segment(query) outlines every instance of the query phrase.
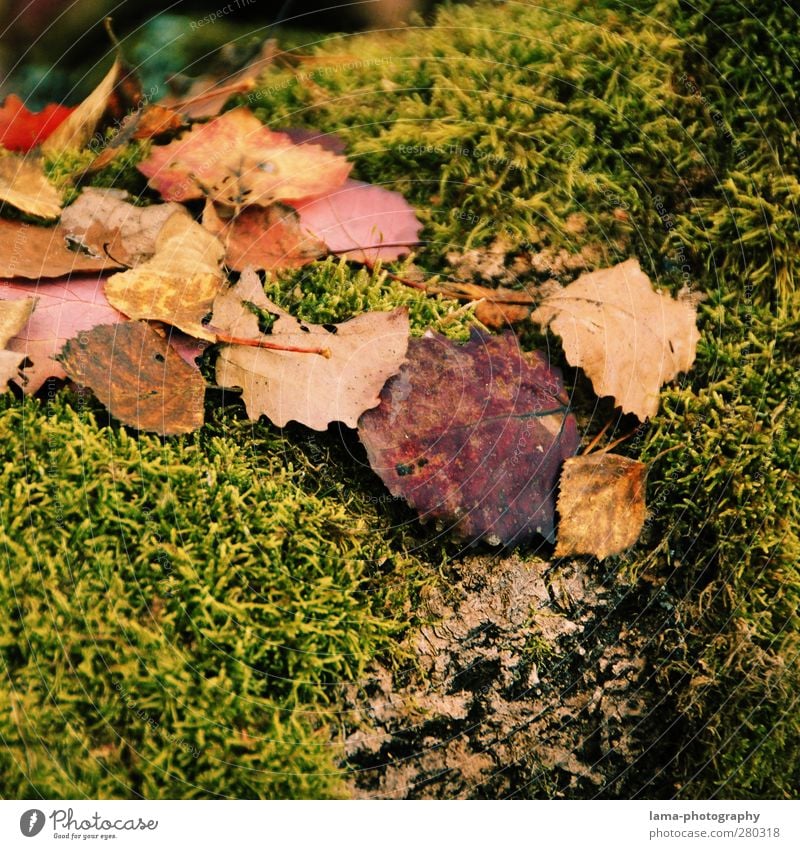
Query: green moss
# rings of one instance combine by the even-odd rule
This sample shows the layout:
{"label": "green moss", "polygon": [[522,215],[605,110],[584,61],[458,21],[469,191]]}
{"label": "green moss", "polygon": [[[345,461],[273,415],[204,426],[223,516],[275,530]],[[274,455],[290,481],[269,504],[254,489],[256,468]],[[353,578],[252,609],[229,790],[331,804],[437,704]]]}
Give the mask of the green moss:
{"label": "green moss", "polygon": [[[336,682],[357,678],[369,658],[390,645],[414,582],[414,561],[398,557],[388,565],[389,547],[368,528],[346,486],[320,494],[312,463],[293,444],[270,428],[222,415],[193,438],[165,441],[102,426],[92,414],[60,397],[47,402],[6,403],[0,421],[4,499],[1,535],[6,567],[0,575],[0,604],[5,612],[0,630],[8,685],[0,694],[3,794],[59,796],[324,796],[339,793],[334,751],[322,726],[334,717]],[[373,583],[369,577],[382,567],[386,579]],[[404,582],[391,579],[394,568],[402,570]]]}
{"label": "green moss", "polygon": [[693,728],[693,745],[680,749],[681,775],[692,776],[681,792],[695,798],[722,792],[726,796],[795,796],[800,758],[800,717],[794,707],[800,679],[796,658],[800,652],[800,507],[795,471],[800,453],[800,380],[800,320],[775,316],[762,307],[744,313],[737,310],[735,297],[715,295],[703,311],[704,331],[693,380],[665,391],[662,412],[645,442],[642,456],[645,461],[666,451],[652,466],[649,479],[649,516],[639,555],[626,558],[628,568],[662,576],[664,592],[675,597],[683,631],[662,636],[665,660],[662,672],[677,698],[677,706]]}
{"label": "green moss", "polygon": [[[146,180],[136,168],[137,164],[145,158],[150,148],[150,141],[135,141],[126,145],[120,152],[106,167],[91,175],[84,181],[86,185],[102,188],[115,188],[129,191],[134,203],[149,203],[149,197],[145,194]],[[93,150],[89,149],[79,152],[62,154],[58,158],[45,160],[45,172],[52,183],[62,191],[65,205],[73,202],[80,193],[80,187],[75,184],[75,177],[87,169],[100,151],[100,148]],[[105,136],[107,140],[113,137],[115,130],[109,129]]]}
{"label": "green moss", "polygon": [[419,335],[430,328],[458,340],[467,340],[472,323],[472,309],[466,309],[459,303],[439,296],[431,297],[407,285],[388,278],[385,272],[359,269],[343,261],[329,259],[294,272],[282,273],[266,283],[266,294],[283,307],[299,317],[318,324],[343,321],[370,310],[390,310],[400,306],[408,308],[412,334]]}

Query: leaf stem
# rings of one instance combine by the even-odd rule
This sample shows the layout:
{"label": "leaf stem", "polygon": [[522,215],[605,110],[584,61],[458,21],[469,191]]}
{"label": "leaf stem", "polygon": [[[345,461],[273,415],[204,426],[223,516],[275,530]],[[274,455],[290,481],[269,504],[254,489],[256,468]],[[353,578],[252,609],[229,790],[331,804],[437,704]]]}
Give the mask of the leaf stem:
{"label": "leaf stem", "polygon": [[330,360],[331,354],[330,348],[312,348],[288,345],[284,345],[259,339],[232,336],[214,329],[213,327],[208,328],[216,335],[217,342],[226,342],[226,343],[259,348],[297,353],[317,354]]}

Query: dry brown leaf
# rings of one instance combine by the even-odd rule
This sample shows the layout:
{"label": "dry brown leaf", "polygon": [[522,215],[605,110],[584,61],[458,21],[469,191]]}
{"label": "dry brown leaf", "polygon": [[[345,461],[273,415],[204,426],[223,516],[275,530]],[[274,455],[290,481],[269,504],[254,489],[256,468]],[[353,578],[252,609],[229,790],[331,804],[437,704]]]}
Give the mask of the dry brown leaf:
{"label": "dry brown leaf", "polygon": [[18,334],[28,322],[36,302],[36,298],[26,298],[17,300],[0,301],[0,394],[8,390],[8,383],[11,379],[19,377],[19,368],[26,356],[14,350],[6,350],[9,341]]}
{"label": "dry brown leaf", "polygon": [[218,239],[193,220],[184,209],[173,214],[160,231],[153,257],[138,267],[113,275],[106,283],[105,294],[111,304],[132,319],[150,319],[164,322],[200,339],[216,342],[216,335],[208,330],[201,320],[209,313],[225,279],[220,268],[225,249]]}
{"label": "dry brown leaf", "polygon": [[144,109],[138,110],[125,118],[119,130],[110,143],[114,147],[120,147],[135,139],[150,139],[166,133],[173,133],[185,126],[185,122],[181,114],[160,104],[151,104]]}
{"label": "dry brown leaf", "polygon": [[239,107],[203,125],[195,125],[191,131],[167,145],[153,147],[150,156],[137,167],[149,180],[149,185],[160,192],[165,200],[182,201],[204,197],[228,206],[267,205],[279,200],[296,200],[320,195],[344,183],[351,167],[344,157],[328,152],[318,145],[295,144],[287,134],[273,132],[263,125],[248,108]]}
{"label": "dry brown leaf", "polygon": [[303,231],[296,211],[281,204],[274,204],[266,208],[249,206],[238,215],[227,221],[221,218],[211,202],[207,202],[203,216],[203,226],[219,238],[225,246],[226,252],[225,264],[233,270],[241,271],[248,267],[260,270],[300,267],[327,253],[326,245]]}
{"label": "dry brown leaf", "polygon": [[[247,270],[236,285],[218,297],[215,303],[212,324],[233,336],[248,339],[264,339],[290,345],[307,346],[316,342],[330,351],[329,357],[232,345],[222,348],[216,367],[217,382],[224,387],[241,387],[248,414],[253,420],[263,415],[282,428],[290,421],[296,421],[316,430],[325,430],[331,422],[338,421],[355,428],[361,413],[379,403],[379,394],[387,379],[399,371],[407,350],[409,323],[406,309],[362,314],[342,324],[317,326],[296,319],[267,299],[255,272]],[[276,316],[270,335],[260,334],[257,318],[242,302],[251,304]]]}
{"label": "dry brown leaf", "polygon": [[7,203],[25,213],[45,219],[51,219],[59,216],[62,206],[60,194],[45,176],[41,159],[30,155],[24,156],[9,154],[0,157],[0,203]]}
{"label": "dry brown leaf", "polygon": [[192,432],[203,425],[205,382],[198,371],[187,364],[169,343],[144,322],[124,322],[120,324],[98,326],[68,341],[58,359],[69,377],[80,385],[89,387],[114,417],[138,430],[173,435]]}
{"label": "dry brown leaf", "polygon": [[559,522],[555,555],[559,557],[582,554],[594,555],[600,559],[620,553],[637,542],[645,520],[645,488],[647,468],[645,464],[623,456],[603,453],[596,453],[569,458],[565,462],[561,474],[557,507]]}
{"label": "dry brown leaf", "polygon": [[21,278],[34,280],[59,277],[79,273],[116,269],[120,266],[100,251],[95,254],[89,254],[69,249],[67,240],[69,232],[59,225],[52,227],[42,227],[14,220],[0,219],[0,278],[7,279]]}
{"label": "dry brown leaf", "polygon": [[48,158],[56,158],[62,154],[81,150],[91,138],[108,107],[111,97],[122,76],[122,64],[118,57],[103,79],[90,94],[45,141],[40,148]]}
{"label": "dry brown leaf", "polygon": [[61,224],[71,238],[99,256],[110,253],[119,264],[135,266],[151,258],[154,254],[158,235],[172,214],[184,212],[179,204],[156,204],[146,207],[138,207],[128,202],[129,195],[126,191],[110,188],[106,189],[86,188],[75,202],[65,209],[61,218]]}
{"label": "dry brown leaf", "polygon": [[475,308],[474,316],[486,327],[496,329],[507,327],[511,324],[523,321],[529,317],[532,308],[519,304],[511,304],[482,299]]}
{"label": "dry brown leaf", "polygon": [[696,324],[696,309],[691,299],[682,295],[675,299],[655,289],[634,258],[613,267],[582,275],[574,282],[544,300],[530,318],[560,335],[567,361],[586,371],[598,396],[612,396],[624,412],[632,413],[642,420],[658,413],[660,386],[690,368],[695,358],[699,334]]}

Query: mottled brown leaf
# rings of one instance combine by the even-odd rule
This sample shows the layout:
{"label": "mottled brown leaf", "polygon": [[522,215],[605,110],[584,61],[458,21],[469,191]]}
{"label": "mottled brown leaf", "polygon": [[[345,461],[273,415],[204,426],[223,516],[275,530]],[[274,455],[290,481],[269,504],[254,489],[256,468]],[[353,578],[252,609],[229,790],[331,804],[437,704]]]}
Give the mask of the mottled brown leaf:
{"label": "mottled brown leaf", "polygon": [[[302,347],[315,345],[328,350],[329,357],[233,345],[222,348],[215,373],[220,386],[241,387],[248,414],[252,420],[264,415],[281,428],[290,421],[296,421],[316,430],[325,430],[331,422],[340,421],[354,428],[362,412],[378,403],[380,390],[390,376],[397,373],[405,357],[409,325],[407,312],[403,307],[390,312],[364,313],[342,324],[318,326],[296,319],[267,299],[256,274],[250,271],[243,273],[238,284],[217,298],[212,319],[212,326],[240,338],[270,341]],[[275,319],[269,335],[259,333],[257,318],[244,304],[249,303],[271,314]]]}
{"label": "mottled brown leaf", "polygon": [[691,298],[672,299],[668,294],[654,290],[648,277],[641,270],[637,260],[631,259],[610,268],[582,275],[570,285],[546,298],[530,318],[543,326],[548,326],[561,337],[565,354],[570,364],[583,368],[599,396],[612,396],[625,413],[634,413],[641,421],[656,414],[659,406],[660,387],[683,371],[688,371],[694,361],[699,335],[696,325],[696,310]]}
{"label": "mottled brown leaf", "polygon": [[137,321],[96,327],[68,341],[65,345],[59,359],[67,375],[77,383],[90,388],[112,415],[123,423],[141,430],[166,435],[173,435],[192,432],[203,425],[205,384],[201,375],[184,361],[176,350],[146,323]]}
{"label": "mottled brown leaf", "polygon": [[460,346],[435,333],[409,342],[408,359],[398,375],[389,381],[382,392],[380,406],[365,413],[359,423],[359,435],[366,448],[370,463],[393,495],[401,496],[426,519],[437,519],[463,537],[511,545],[524,543],[538,534],[552,540],[556,484],[562,461],[576,452],[579,442],[575,419],[569,411],[559,371],[550,368],[543,356],[524,356],[513,333],[494,336],[475,331],[469,343]]}
{"label": "mottled brown leaf", "polygon": [[218,239],[193,220],[184,210],[173,214],[162,228],[157,239],[155,253],[151,259],[133,269],[113,275],[106,283],[105,293],[110,303],[130,318],[158,320],[176,327],[197,338],[213,342],[217,337],[202,324],[224,282],[221,265],[225,250]]}
{"label": "mottled brown leaf", "polygon": [[40,158],[31,155],[23,156],[12,154],[0,155],[0,204],[6,203],[25,213],[45,219],[52,219],[59,216],[62,204],[60,194],[44,175],[43,164]]}
{"label": "mottled brown leaf", "polygon": [[645,519],[645,487],[647,467],[641,462],[618,455],[598,453],[570,458],[565,463],[561,476],[557,509],[559,515],[558,538],[555,556],[567,556],[581,554],[594,555],[600,559],[620,553],[637,542]]}

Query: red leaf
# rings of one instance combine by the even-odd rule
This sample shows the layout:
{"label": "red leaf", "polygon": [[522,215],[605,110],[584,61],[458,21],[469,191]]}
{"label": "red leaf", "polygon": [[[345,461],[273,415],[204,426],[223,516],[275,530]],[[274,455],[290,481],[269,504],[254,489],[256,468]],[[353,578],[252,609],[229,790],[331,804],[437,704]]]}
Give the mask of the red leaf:
{"label": "red leaf", "polygon": [[343,185],[315,199],[291,203],[300,215],[301,225],[311,234],[324,242],[332,253],[345,254],[360,261],[393,260],[408,252],[412,246],[418,243],[421,226],[414,211],[400,193],[348,178]]}
{"label": "red leaf", "polygon": [[148,158],[137,166],[149,180],[149,185],[161,193],[165,200],[183,201],[206,196],[215,202],[236,208],[246,205],[266,206],[278,200],[297,200],[320,195],[342,184],[352,167],[345,158],[312,144],[295,144],[286,134],[272,132],[247,108],[239,107],[203,125],[197,124],[179,138],[166,145],[153,147]]}
{"label": "red leaf", "polygon": [[27,152],[42,142],[74,111],[74,107],[68,107],[57,104],[49,104],[39,113],[29,111],[17,95],[10,94],[0,109],[0,145],[9,150],[21,152]]}
{"label": "red leaf", "polygon": [[359,436],[367,450],[370,465],[380,476],[392,494],[402,497],[426,519],[444,520],[459,536],[509,545],[523,544],[538,534],[553,540],[556,483],[563,460],[576,452],[579,442],[575,418],[569,411],[559,371],[550,368],[543,355],[523,355],[513,333],[493,336],[474,331],[471,340],[462,347],[437,334],[410,341],[406,365],[383,388],[380,405],[364,413],[359,422]]}

